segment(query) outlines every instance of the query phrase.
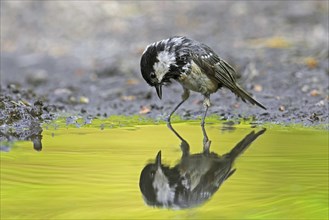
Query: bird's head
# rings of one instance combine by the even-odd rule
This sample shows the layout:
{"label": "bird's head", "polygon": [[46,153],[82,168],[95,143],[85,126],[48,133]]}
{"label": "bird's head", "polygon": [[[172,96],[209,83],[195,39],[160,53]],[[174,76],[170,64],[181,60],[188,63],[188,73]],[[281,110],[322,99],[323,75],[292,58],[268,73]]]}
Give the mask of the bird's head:
{"label": "bird's head", "polygon": [[139,183],[140,189],[143,195],[144,200],[148,205],[152,206],[156,206],[167,207],[173,204],[175,198],[175,194],[178,176],[178,172],[166,166],[162,165],[161,160],[161,151],[159,151],[155,159],[155,162],[147,164],[143,169],[140,176],[140,181]]}
{"label": "bird's head", "polygon": [[140,63],[141,72],[144,79],[150,86],[155,87],[157,94],[160,99],[162,98],[162,85],[169,83],[171,79],[176,79],[178,76],[179,70],[178,72],[177,58],[175,50],[176,50],[177,46],[176,47],[179,38],[172,38],[164,40],[148,45],[142,55]]}

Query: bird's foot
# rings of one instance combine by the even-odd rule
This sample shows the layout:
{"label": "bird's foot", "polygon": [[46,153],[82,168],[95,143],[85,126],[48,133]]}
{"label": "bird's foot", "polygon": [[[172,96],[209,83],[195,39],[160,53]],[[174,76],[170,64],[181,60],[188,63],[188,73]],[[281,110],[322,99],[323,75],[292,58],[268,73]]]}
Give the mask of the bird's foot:
{"label": "bird's foot", "polygon": [[167,124],[171,124],[171,115],[169,115],[166,119]]}

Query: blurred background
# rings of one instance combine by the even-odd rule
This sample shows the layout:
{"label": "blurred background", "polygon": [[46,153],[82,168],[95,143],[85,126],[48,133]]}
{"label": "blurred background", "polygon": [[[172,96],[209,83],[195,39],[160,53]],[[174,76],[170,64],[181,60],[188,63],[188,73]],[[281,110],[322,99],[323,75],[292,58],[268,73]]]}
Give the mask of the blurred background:
{"label": "blurred background", "polygon": [[[59,106],[62,111],[84,112],[101,115],[112,114],[154,114],[170,111],[172,105],[180,99],[181,87],[175,84],[166,90],[163,102],[157,100],[155,92],[147,86],[141,77],[139,66],[140,56],[146,46],[151,43],[175,35],[184,35],[207,44],[237,69],[242,84],[263,103],[268,106],[270,115],[264,114],[263,120],[271,120],[271,116],[293,120],[309,118],[313,113],[320,115],[325,113],[328,99],[328,1],[167,1],[1,1],[1,84],[2,92],[6,93],[11,87],[28,89],[43,97],[44,101]],[[222,115],[227,118],[242,114],[249,116],[258,113],[260,110],[238,102],[233,95],[223,89],[214,99],[213,113],[227,112],[233,106],[235,110]],[[193,94],[191,102],[183,107],[183,114],[187,117],[194,111],[202,111],[201,98]],[[178,100],[168,100],[172,94]]]}

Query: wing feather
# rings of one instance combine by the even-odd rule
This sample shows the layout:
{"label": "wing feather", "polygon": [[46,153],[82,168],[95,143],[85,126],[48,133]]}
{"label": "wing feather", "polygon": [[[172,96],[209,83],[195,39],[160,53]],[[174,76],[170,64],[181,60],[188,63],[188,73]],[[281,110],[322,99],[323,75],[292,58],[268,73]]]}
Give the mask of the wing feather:
{"label": "wing feather", "polygon": [[209,47],[205,45],[201,45],[202,49],[198,49],[196,53],[191,54],[192,59],[203,71],[205,73],[212,79],[216,81],[221,85],[229,89],[239,97],[245,102],[247,101],[254,105],[257,105],[262,108],[266,110],[266,107],[256,100],[247,92],[239,85],[237,83],[235,77],[236,73],[233,67],[231,66],[225,61],[217,56]]}

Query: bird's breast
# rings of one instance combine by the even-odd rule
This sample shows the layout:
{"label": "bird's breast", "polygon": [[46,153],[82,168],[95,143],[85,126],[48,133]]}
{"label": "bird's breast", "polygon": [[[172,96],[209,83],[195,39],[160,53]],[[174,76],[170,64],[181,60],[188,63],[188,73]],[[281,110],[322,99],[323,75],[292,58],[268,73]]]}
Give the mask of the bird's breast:
{"label": "bird's breast", "polygon": [[196,64],[192,61],[191,65],[191,69],[190,71],[186,73],[182,73],[180,77],[179,76],[178,81],[183,87],[193,91],[201,93],[205,95],[206,94],[210,94],[216,92],[218,89],[218,83],[212,80],[208,77],[206,73],[205,73],[199,68],[197,64]]}

